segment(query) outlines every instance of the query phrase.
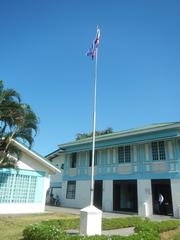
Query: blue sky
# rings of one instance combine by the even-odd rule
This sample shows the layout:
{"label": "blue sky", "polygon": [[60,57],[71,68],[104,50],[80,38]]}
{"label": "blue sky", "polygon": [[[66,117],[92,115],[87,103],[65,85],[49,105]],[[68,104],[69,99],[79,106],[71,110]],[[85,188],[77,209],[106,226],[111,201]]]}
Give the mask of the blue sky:
{"label": "blue sky", "polygon": [[139,0],[113,0],[109,1],[101,0],[97,1],[73,0],[37,0],[20,0],[12,1],[0,1],[0,79],[4,80],[5,87],[16,89],[21,95],[23,101],[30,104],[40,119],[39,132],[35,139],[33,149],[44,155],[56,149],[58,144],[74,140],[77,133],[92,132],[93,69],[93,62],[85,54],[95,36],[96,25],[100,25],[101,33],[98,61],[97,104],[97,129],[102,130],[108,127],[112,127],[114,131],[118,131],[142,126],[153,123],[179,121],[180,103],[179,105],[180,73],[180,0],[153,0],[149,1]]}

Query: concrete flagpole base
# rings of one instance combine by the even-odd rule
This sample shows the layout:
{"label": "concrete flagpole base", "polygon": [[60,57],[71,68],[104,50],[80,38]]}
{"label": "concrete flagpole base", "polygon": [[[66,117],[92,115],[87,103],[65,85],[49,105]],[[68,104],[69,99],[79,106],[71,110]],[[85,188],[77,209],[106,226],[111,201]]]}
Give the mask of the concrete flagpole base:
{"label": "concrete flagpole base", "polygon": [[86,235],[90,236],[95,235],[101,235],[102,225],[102,211],[95,207],[96,206],[90,205],[80,210],[80,234],[82,235]]}

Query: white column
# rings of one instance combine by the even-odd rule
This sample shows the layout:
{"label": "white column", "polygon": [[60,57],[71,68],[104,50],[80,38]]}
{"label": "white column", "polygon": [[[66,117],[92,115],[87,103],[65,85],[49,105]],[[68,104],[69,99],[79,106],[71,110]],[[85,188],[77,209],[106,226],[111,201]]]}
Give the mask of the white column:
{"label": "white column", "polygon": [[151,184],[151,180],[138,180],[138,214],[141,216],[147,217],[152,215],[153,214],[152,207],[152,195]]}
{"label": "white column", "polygon": [[103,180],[103,211],[113,211],[113,181],[111,180]]}
{"label": "white column", "polygon": [[180,218],[180,206],[179,208],[180,204],[180,179],[171,179],[171,187],[172,197],[173,211],[174,217],[179,218]]}

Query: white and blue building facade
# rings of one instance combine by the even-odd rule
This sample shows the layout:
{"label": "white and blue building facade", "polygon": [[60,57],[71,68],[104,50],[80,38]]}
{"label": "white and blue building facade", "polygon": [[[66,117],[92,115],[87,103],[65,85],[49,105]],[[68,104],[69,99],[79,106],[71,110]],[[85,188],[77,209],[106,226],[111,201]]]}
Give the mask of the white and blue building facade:
{"label": "white and blue building facade", "polygon": [[17,148],[21,150],[22,154],[21,158],[18,162],[18,166],[16,169],[8,168],[0,168],[0,214],[11,214],[32,213],[36,213],[43,212],[45,208],[46,193],[50,185],[50,175],[56,174],[60,172],[60,171],[40,155],[32,151],[25,146],[18,142],[14,141],[12,142]]}
{"label": "white and blue building facade", "polygon": [[[99,136],[96,138],[95,157],[95,173],[94,196],[94,204],[104,211],[125,212],[134,212],[141,216],[150,216],[154,214],[168,215],[180,218],[180,174],[180,122],[173,123],[155,124],[140,128]],[[88,138],[82,140],[70,142],[70,143],[59,145],[59,149],[48,156],[51,161],[56,161],[59,157],[64,164],[64,169],[61,182],[62,187],[60,199],[62,207],[71,207],[82,208],[89,205],[90,201],[90,181],[91,177],[92,145],[92,139]],[[159,202],[159,194],[163,194],[163,201],[162,206]]]}

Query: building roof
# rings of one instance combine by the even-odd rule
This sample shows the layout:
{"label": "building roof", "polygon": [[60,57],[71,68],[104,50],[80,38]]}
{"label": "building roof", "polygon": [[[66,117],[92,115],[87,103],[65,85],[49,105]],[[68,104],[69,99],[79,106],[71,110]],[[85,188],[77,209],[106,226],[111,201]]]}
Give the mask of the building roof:
{"label": "building roof", "polygon": [[[102,135],[96,137],[96,141],[105,140],[107,140],[113,138],[117,138],[127,136],[144,133],[152,132],[161,130],[165,130],[167,129],[179,127],[180,129],[180,122],[173,122],[169,123],[160,123],[148,125],[144,126],[140,128],[134,128],[117,132],[108,134]],[[80,144],[85,143],[92,141],[92,137],[88,138],[87,138],[80,140],[78,140],[70,142],[64,144],[58,145],[60,148],[64,148],[67,146]]]}
{"label": "building roof", "polygon": [[17,147],[23,152],[24,152],[35,159],[37,161],[52,172],[53,173],[61,173],[61,171],[50,163],[49,161],[41,156],[37,153],[31,150],[27,147],[21,143],[17,142],[19,141],[12,140],[13,144]]}
{"label": "building roof", "polygon": [[[134,128],[117,132],[112,133],[98,136],[96,136],[96,143],[98,143],[112,140],[119,139],[127,137],[131,137],[143,134],[159,132],[159,131],[176,129],[180,129],[180,122],[169,122],[167,123],[157,123],[148,125],[138,128]],[[77,140],[70,142],[58,145],[59,149],[47,155],[48,159],[52,159],[59,155],[64,149],[79,145],[80,146],[91,143],[92,141],[92,137],[88,137],[90,138],[86,138],[79,140]]]}
{"label": "building roof", "polygon": [[63,150],[62,149],[58,149],[54,151],[45,156],[45,158],[49,159],[50,160],[60,155],[61,152],[62,154]]}

